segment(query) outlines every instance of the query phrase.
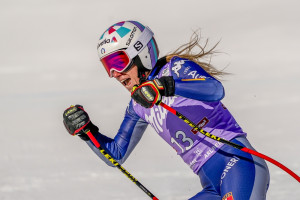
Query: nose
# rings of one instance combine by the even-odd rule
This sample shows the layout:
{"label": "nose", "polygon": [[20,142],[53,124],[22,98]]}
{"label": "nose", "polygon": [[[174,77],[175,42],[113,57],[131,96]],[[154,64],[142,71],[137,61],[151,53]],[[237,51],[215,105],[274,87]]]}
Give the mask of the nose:
{"label": "nose", "polygon": [[120,72],[114,71],[112,73],[112,77],[116,78],[120,76],[122,74]]}

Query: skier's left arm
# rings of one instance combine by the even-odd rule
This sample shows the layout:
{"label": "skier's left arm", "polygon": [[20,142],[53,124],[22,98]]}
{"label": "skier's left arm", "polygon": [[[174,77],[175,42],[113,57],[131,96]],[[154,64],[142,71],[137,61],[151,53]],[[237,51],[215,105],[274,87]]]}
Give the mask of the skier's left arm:
{"label": "skier's left arm", "polygon": [[[130,102],[126,110],[124,118],[122,123],[117,133],[114,138],[107,137],[98,131],[93,134],[97,141],[99,142],[103,149],[105,149],[107,153],[121,164],[124,163],[131,153],[142,137],[145,130],[148,124],[137,115],[134,111],[132,107],[132,102]],[[95,146],[91,140],[87,140],[87,143],[94,152],[104,161],[109,165],[112,166],[108,159],[103,156]]]}

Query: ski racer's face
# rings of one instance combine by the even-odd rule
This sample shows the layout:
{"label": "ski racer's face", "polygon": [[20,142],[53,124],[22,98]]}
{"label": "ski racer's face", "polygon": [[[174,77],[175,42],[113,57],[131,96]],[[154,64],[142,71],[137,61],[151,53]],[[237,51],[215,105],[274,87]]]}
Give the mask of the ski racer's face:
{"label": "ski racer's face", "polygon": [[118,81],[130,92],[132,91],[133,86],[139,84],[138,72],[137,67],[134,63],[133,65],[129,70],[125,72],[121,72],[113,71],[112,73],[112,77],[113,77]]}

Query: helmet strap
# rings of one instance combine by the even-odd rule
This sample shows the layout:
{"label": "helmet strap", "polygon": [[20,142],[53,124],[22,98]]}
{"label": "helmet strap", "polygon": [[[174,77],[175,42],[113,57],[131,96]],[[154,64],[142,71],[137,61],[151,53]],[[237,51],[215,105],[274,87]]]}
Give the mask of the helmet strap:
{"label": "helmet strap", "polygon": [[144,65],[142,63],[140,58],[138,54],[133,60],[133,62],[137,65],[138,75],[139,81],[140,83],[138,84],[141,84],[147,80],[146,73],[146,72],[151,71],[144,67]]}

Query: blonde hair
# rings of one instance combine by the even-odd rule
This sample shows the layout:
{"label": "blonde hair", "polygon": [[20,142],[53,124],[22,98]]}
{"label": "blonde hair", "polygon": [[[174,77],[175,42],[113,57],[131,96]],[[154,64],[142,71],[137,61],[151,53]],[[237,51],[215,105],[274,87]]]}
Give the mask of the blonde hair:
{"label": "blonde hair", "polygon": [[[194,31],[188,43],[182,45],[174,51],[166,56],[167,62],[168,62],[175,56],[191,60],[199,65],[208,73],[212,76],[218,79],[225,75],[229,74],[229,73],[216,69],[211,63],[211,58],[213,54],[220,53],[220,52],[215,51],[215,49],[219,43],[219,42],[215,44],[212,48],[206,50],[208,44],[208,40],[207,38],[203,46],[200,44],[201,36],[195,31]],[[198,51],[194,52],[196,48]],[[207,60],[206,62],[207,58],[209,58],[208,61]]]}

